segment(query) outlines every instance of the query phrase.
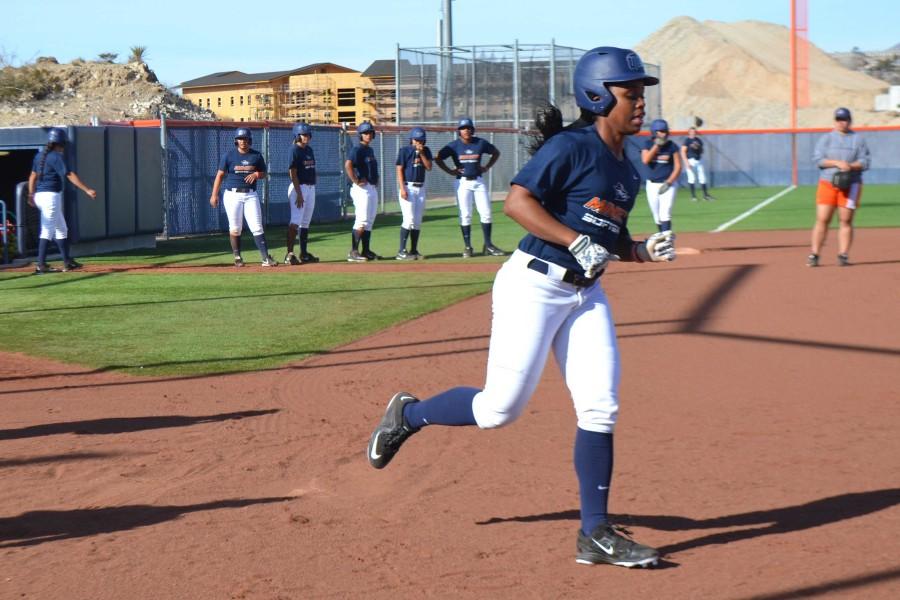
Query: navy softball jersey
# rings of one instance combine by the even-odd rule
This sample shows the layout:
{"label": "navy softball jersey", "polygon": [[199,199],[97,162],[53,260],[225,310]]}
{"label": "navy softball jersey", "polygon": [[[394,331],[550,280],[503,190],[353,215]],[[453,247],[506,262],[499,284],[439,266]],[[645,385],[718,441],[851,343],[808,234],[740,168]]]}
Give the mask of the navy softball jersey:
{"label": "navy softball jersey", "polygon": [[[665,144],[659,148],[655,160],[646,166],[649,174],[649,181],[656,183],[663,183],[670,177],[674,169],[674,156],[678,153],[679,149],[677,144],[668,139]],[[653,139],[647,139],[644,144],[644,149],[651,150],[655,143]]]}
{"label": "navy softball jersey", "polygon": [[472,137],[469,143],[465,143],[460,139],[450,142],[439,151],[438,158],[442,160],[451,157],[456,167],[464,169],[462,176],[468,179],[475,179],[481,175],[480,167],[483,154],[497,154],[497,148],[486,140],[478,137]]}
{"label": "navy softball jersey", "polygon": [[[514,178],[511,183],[524,187],[541,202],[547,211],[559,221],[579,233],[588,235],[594,243],[600,244],[616,255],[631,251],[631,239],[627,229],[627,220],[640,187],[640,176],[630,160],[624,157],[621,161],[611,153],[593,126],[578,129],[562,131],[549,139]],[[519,249],[541,259],[580,273],[585,272],[566,246],[548,242],[529,233],[520,242]]]}
{"label": "navy softball jersey", "polygon": [[246,154],[242,154],[235,148],[226,153],[221,160],[218,169],[226,174],[224,180],[224,186],[226,190],[234,188],[256,190],[256,182],[247,183],[244,178],[252,172],[267,172],[265,161],[260,152],[250,149]]}
{"label": "navy softball jersey", "polygon": [[[403,167],[404,178],[407,183],[424,183],[426,171],[420,157],[412,145],[408,145],[399,150],[395,165]],[[424,157],[431,161],[432,157],[430,149],[426,146],[423,151]]]}
{"label": "navy softball jersey", "polygon": [[377,185],[379,178],[377,159],[375,157],[374,151],[370,146],[358,145],[352,148],[348,157],[354,169],[356,175],[358,179],[365,179],[369,184]]}
{"label": "navy softball jersey", "polygon": [[308,145],[303,148],[294,143],[289,169],[296,169],[298,179],[300,184],[305,185],[316,185],[316,164],[313,149]]}
{"label": "navy softball jersey", "polygon": [[[35,192],[61,192],[63,188],[65,178],[69,172],[61,153],[52,150],[48,152],[46,150],[36,153],[33,163],[32,170],[40,175],[35,188]],[[42,173],[41,163],[45,154],[46,156]]]}
{"label": "navy softball jersey", "polygon": [[686,148],[687,159],[701,159],[703,152],[703,141],[698,137],[691,138],[689,137],[685,137],[682,145]]}

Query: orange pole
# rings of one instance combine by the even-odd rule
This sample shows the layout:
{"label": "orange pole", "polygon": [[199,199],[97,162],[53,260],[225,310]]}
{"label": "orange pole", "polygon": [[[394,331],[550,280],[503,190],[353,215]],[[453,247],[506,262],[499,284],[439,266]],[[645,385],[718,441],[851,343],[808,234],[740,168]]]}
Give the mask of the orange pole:
{"label": "orange pole", "polygon": [[797,45],[796,41],[797,33],[796,10],[796,0],[791,0],[790,5],[791,14],[790,19],[790,38],[789,42],[790,52],[791,89],[790,112],[790,127],[792,131],[792,185],[796,186],[798,181],[797,149],[796,138],[797,118]]}

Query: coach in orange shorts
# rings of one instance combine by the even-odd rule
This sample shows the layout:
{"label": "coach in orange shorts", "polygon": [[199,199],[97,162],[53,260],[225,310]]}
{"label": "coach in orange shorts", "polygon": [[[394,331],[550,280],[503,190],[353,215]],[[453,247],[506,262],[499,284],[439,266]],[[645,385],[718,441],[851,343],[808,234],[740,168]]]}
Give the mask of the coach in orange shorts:
{"label": "coach in orange shorts", "polygon": [[850,265],[848,256],[853,236],[852,221],[862,195],[862,172],[870,167],[870,154],[864,139],[851,129],[851,112],[843,107],[835,110],[835,128],[820,138],[815,147],[813,159],[820,172],[816,197],[816,222],[812,230],[811,253],[807,260],[807,266],[816,267],[819,263],[819,252],[825,240],[830,221],[837,207],[840,221],[838,236],[839,253],[837,259],[840,266]]}

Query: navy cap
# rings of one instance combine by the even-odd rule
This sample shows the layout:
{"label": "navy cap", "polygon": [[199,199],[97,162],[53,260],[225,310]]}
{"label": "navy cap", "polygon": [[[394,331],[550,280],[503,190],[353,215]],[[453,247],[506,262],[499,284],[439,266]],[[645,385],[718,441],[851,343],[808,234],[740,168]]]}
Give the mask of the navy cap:
{"label": "navy cap", "polygon": [[852,120],[850,110],[844,107],[840,107],[835,110],[834,116],[835,120],[844,120],[848,121]]}
{"label": "navy cap", "polygon": [[468,128],[474,129],[474,124],[471,118],[461,118],[458,123],[457,129],[461,129]]}

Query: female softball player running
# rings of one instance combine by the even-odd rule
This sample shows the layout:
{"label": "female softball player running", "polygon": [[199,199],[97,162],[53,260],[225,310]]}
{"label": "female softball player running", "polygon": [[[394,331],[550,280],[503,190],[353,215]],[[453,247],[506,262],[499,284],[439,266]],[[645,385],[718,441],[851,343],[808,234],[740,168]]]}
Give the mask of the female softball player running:
{"label": "female softball player running", "polygon": [[[352,184],[350,193],[354,206],[355,217],[352,234],[352,246],[347,258],[349,262],[363,262],[379,258],[370,248],[371,234],[378,208],[378,181],[379,175],[377,159],[370,145],[375,136],[375,130],[372,124],[367,121],[360,124],[357,130],[361,142],[352,148],[345,163],[345,171]],[[362,243],[362,252],[358,251],[360,242]]]}
{"label": "female softball player running", "polygon": [[64,154],[68,138],[66,131],[60,128],[54,128],[49,131],[47,144],[44,149],[36,154],[28,182],[28,204],[39,209],[41,229],[38,246],[38,256],[35,273],[39,274],[56,271],[46,263],[47,248],[50,240],[54,238],[63,260],[62,271],[69,271],[81,267],[70,255],[68,230],[64,215],[63,197],[64,181],[66,179],[94,200],[97,196],[96,191],[85,185],[74,171],[68,169],[65,161]]}
{"label": "female softball player running", "polygon": [[[425,180],[425,172],[432,169],[432,153],[426,145],[426,131],[420,127],[414,127],[409,133],[409,145],[400,148],[395,164],[400,207],[403,219],[401,224],[399,252],[396,256],[396,260],[413,260],[425,258],[418,252],[418,243],[423,215],[426,195]],[[411,250],[406,252],[407,238],[411,238]]]}
{"label": "female softball player running", "polygon": [[[507,253],[492,244],[492,220],[490,195],[482,176],[496,163],[500,156],[500,151],[488,141],[474,135],[475,128],[472,120],[468,118],[461,118],[458,123],[459,138],[447,144],[439,151],[436,161],[439,168],[456,178],[456,192],[460,223],[464,243],[463,258],[471,258],[474,254],[471,239],[471,228],[473,201],[478,212],[484,239],[483,254],[494,256],[505,256]],[[486,165],[481,164],[482,156],[486,154],[491,156]],[[453,161],[454,168],[449,168],[444,161],[449,158]]]}
{"label": "female softball player running", "polygon": [[537,385],[548,354],[552,348],[570,392],[577,417],[574,460],[580,490],[581,527],[577,534],[577,562],[588,564],[606,563],[630,567],[656,564],[659,552],[626,537],[624,530],[609,523],[607,507],[613,460],[613,434],[618,412],[619,357],[611,312],[599,279],[609,260],[668,261],[675,259],[674,236],[670,231],[655,233],[642,243],[631,240],[626,224],[640,186],[640,177],[624,153],[625,138],[640,131],[645,112],[644,87],[659,82],[646,74],[638,55],[629,50],[602,46],[589,51],[578,61],[573,78],[576,101],[582,112],[580,119],[555,135],[562,125],[558,109],[547,122],[546,142],[513,180],[504,211],[529,232],[498,273],[493,288],[493,318],[485,389],[456,387],[423,401],[404,391],[393,396],[369,443],[366,456],[373,468],[385,468],[408,437],[429,425],[476,425],[481,428],[497,428],[513,422],[523,411]]}
{"label": "female softball player running", "polygon": [[672,211],[678,186],[677,182],[681,171],[681,160],[678,146],[669,139],[669,125],[664,119],[656,119],[651,123],[650,132],[650,138],[646,141],[645,146],[641,153],[642,162],[648,167],[650,174],[646,183],[646,190],[648,201],[655,223],[660,231],[668,231],[672,229]]}
{"label": "female softball player running", "polygon": [[244,262],[241,256],[241,237],[243,222],[245,218],[261,255],[263,267],[274,267],[278,265],[268,252],[264,235],[260,202],[256,190],[257,181],[266,176],[267,168],[262,155],[257,151],[252,149],[252,135],[249,129],[239,128],[235,131],[234,140],[235,148],[226,153],[222,158],[214,181],[209,203],[214,208],[218,206],[220,187],[224,179],[225,187],[223,201],[229,224],[230,242],[236,267],[244,267]]}
{"label": "female softball player running", "polygon": [[[307,123],[297,123],[292,127],[294,142],[289,170],[291,182],[288,189],[288,195],[291,213],[287,236],[287,253],[283,263],[291,265],[319,262],[318,258],[308,252],[308,241],[309,227],[315,208],[316,164],[313,150],[309,143],[312,136],[312,128]],[[294,253],[294,244],[299,231],[301,256],[298,260]]]}

